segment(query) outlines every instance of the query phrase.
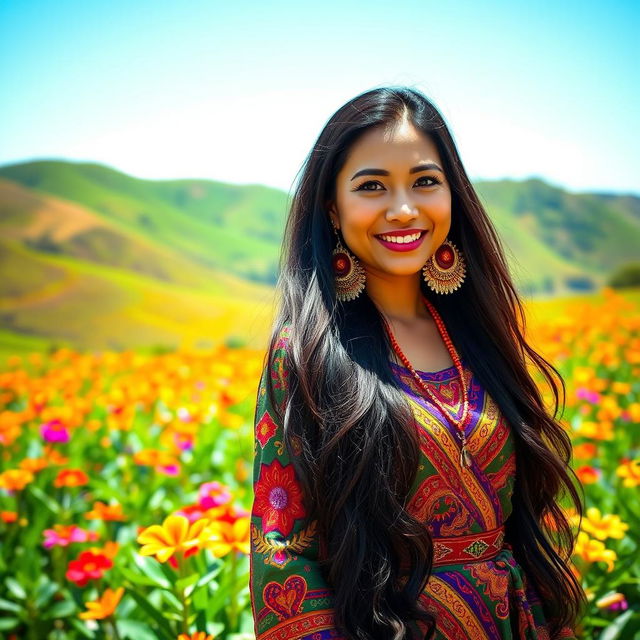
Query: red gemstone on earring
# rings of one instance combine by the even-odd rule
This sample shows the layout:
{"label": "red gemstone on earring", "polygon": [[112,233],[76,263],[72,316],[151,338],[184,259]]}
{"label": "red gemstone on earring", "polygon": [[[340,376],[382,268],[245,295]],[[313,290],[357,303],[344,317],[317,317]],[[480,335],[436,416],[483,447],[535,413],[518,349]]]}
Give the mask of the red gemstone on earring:
{"label": "red gemstone on earring", "polygon": [[351,265],[349,257],[343,253],[338,253],[333,256],[333,268],[335,273],[340,277],[344,277],[349,273]]}
{"label": "red gemstone on earring", "polygon": [[435,253],[435,258],[436,262],[440,268],[445,269],[449,268],[453,265],[454,261],[454,255],[450,248],[445,246],[441,246]]}

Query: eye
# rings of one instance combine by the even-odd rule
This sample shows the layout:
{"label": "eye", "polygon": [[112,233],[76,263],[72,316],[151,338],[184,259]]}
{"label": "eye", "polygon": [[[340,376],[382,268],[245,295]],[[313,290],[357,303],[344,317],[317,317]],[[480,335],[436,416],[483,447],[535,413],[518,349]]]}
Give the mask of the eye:
{"label": "eye", "polygon": [[[380,182],[371,180],[363,183],[354,189],[352,191],[376,191],[381,190],[374,187],[379,186],[384,190],[384,186]],[[422,176],[417,179],[415,184],[419,186],[434,186],[434,184],[441,184],[440,180],[433,176]],[[432,184],[419,184],[423,181],[427,181],[430,180],[434,183]]]}
{"label": "eye", "polygon": [[[436,178],[432,176],[421,176],[421,177],[417,179],[416,183],[420,182],[422,180],[432,180],[435,184],[439,184],[442,182]],[[433,186],[431,185],[424,185],[427,186]]]}
{"label": "eye", "polygon": [[374,189],[364,188],[368,185],[377,185],[382,186],[380,182],[374,181],[366,181],[357,187],[354,191],[362,190],[367,191],[375,191],[379,189]]}

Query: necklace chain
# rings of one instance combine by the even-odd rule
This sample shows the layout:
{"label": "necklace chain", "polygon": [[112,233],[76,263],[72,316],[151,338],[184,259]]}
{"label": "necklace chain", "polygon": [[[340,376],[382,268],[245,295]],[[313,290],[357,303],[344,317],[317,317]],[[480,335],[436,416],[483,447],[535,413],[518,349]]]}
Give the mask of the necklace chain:
{"label": "necklace chain", "polygon": [[463,400],[463,406],[462,415],[459,419],[448,411],[425,382],[421,378],[399,346],[387,320],[382,316],[384,325],[395,352],[403,364],[410,373],[418,386],[440,410],[445,417],[457,428],[461,442],[460,463],[467,468],[471,466],[471,456],[466,446],[466,440],[465,427],[470,415],[467,388],[465,383],[464,374],[460,358],[449,336],[443,321],[436,309],[423,294],[422,299],[433,318],[440,334],[454,363],[460,382]]}

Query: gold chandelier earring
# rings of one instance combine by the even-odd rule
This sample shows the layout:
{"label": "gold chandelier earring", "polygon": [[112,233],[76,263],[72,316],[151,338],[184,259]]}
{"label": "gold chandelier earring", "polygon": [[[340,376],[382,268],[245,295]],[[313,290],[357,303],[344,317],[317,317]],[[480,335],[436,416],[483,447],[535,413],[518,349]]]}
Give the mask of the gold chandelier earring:
{"label": "gold chandelier earring", "polygon": [[365,287],[366,277],[366,273],[357,258],[350,253],[342,244],[337,226],[333,225],[337,240],[337,244],[332,254],[332,265],[334,273],[336,295],[339,301],[348,301],[357,298]]}
{"label": "gold chandelier earring", "polygon": [[441,294],[447,294],[451,293],[460,287],[465,278],[466,270],[465,260],[461,251],[457,249],[453,243],[447,239],[434,253],[425,264],[423,268],[423,276],[425,281],[431,290]]}

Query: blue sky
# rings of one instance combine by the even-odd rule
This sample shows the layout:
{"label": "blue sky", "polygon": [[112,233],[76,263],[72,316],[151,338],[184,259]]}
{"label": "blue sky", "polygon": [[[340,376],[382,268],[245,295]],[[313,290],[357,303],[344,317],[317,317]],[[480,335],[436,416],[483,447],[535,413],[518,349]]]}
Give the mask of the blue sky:
{"label": "blue sky", "polygon": [[420,89],[433,99],[449,124],[471,179],[538,176],[572,191],[608,191],[640,194],[640,90],[637,69],[640,58],[640,3],[550,2],[469,2],[387,1],[305,3],[284,1],[266,2],[64,1],[17,1],[0,3],[0,84],[3,88],[0,124],[0,164],[39,158],[63,158],[101,162],[141,178],[201,177],[243,184],[258,183],[289,190],[302,163],[324,123],[341,104],[362,91],[387,84],[406,84]]}

